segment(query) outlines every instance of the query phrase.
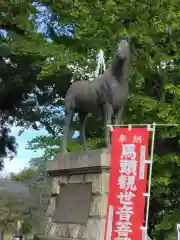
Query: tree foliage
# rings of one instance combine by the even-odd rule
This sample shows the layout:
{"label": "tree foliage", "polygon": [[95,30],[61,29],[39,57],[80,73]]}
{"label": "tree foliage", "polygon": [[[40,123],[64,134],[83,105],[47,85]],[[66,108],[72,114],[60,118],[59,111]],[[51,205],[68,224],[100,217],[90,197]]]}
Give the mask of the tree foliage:
{"label": "tree foliage", "polygon": [[[9,129],[11,125],[19,126],[23,129],[31,126],[35,129],[39,129],[36,123],[38,120],[42,126],[44,126],[50,131],[49,123],[44,121],[44,115],[47,116],[47,111],[52,112],[47,108],[47,104],[52,105],[54,104],[54,96],[58,94],[59,89],[63,91],[63,87],[61,87],[60,83],[62,79],[70,80],[71,76],[71,72],[68,70],[64,61],[70,58],[66,50],[63,46],[58,46],[45,38],[42,34],[37,31],[38,27],[36,23],[37,16],[39,12],[35,5],[30,2],[32,1],[14,1],[8,0],[1,3],[2,7],[0,15],[0,97],[0,122],[1,134],[0,139],[1,143],[0,156],[2,158],[1,163],[3,166],[3,158],[16,152],[16,147],[14,139],[8,135]],[[45,74],[47,67],[51,62],[52,57],[58,60],[59,64],[56,76],[51,77]],[[41,108],[38,112],[35,106],[39,101]],[[33,95],[38,100],[29,99],[29,94]],[[43,81],[38,80],[43,78]]]}
{"label": "tree foliage", "polygon": [[[3,180],[1,179],[0,204],[0,236],[2,240],[4,239],[4,235],[6,231],[7,232],[9,228],[11,229],[16,226],[17,221],[20,221],[25,220],[30,208],[33,206],[31,206],[32,202],[32,199],[28,192],[24,191],[24,186],[26,189],[26,186],[16,182],[12,182],[8,180]],[[22,188],[22,191],[19,191],[19,188]],[[14,189],[11,188],[17,188],[17,191]]]}
{"label": "tree foliage", "polygon": [[51,180],[48,176],[46,170],[46,163],[47,162],[42,159],[36,158],[35,159],[31,159],[29,167],[22,170],[20,173],[16,174],[11,173],[11,180],[16,181],[23,183],[25,183],[29,188],[32,196],[34,200],[32,205],[29,206],[29,212],[28,216],[24,220],[21,230],[22,233],[25,234],[33,233],[40,230],[43,226],[45,214],[48,206],[49,201],[51,194]]}

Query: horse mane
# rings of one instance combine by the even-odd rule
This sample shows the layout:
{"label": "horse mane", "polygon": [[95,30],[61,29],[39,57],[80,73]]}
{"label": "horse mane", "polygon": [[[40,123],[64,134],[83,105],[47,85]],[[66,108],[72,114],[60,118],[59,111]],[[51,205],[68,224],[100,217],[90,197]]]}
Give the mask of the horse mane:
{"label": "horse mane", "polygon": [[122,73],[122,69],[124,65],[124,60],[117,59],[119,58],[115,55],[110,66],[109,67],[109,71],[111,72],[112,76],[119,77],[120,77],[121,73]]}

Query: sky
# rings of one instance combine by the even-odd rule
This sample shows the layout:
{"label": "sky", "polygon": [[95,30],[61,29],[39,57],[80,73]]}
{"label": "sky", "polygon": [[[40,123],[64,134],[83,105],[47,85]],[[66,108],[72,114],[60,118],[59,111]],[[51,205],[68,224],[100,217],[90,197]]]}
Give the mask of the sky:
{"label": "sky", "polygon": [[28,163],[31,158],[39,157],[42,156],[43,152],[44,151],[33,152],[35,151],[28,150],[26,149],[28,141],[29,141],[36,137],[37,136],[45,135],[48,133],[43,129],[42,129],[38,131],[32,130],[34,129],[29,129],[25,131],[24,132],[24,133],[19,136],[18,137],[19,128],[17,127],[13,127],[11,130],[11,135],[16,137],[16,140],[19,146],[18,147],[18,152],[16,156],[13,160],[9,161],[10,160],[5,160],[5,164],[4,168],[2,172],[3,175],[6,175],[11,172],[17,173],[21,171],[24,168],[28,166]]}

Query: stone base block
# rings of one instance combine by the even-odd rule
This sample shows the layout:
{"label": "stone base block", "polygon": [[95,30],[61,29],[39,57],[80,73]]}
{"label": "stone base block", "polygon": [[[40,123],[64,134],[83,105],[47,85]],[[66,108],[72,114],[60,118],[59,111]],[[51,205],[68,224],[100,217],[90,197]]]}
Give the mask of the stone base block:
{"label": "stone base block", "polygon": [[47,238],[62,240],[74,239],[79,240],[103,240],[108,196],[110,157],[108,150],[104,149],[95,150],[86,152],[79,152],[63,154],[58,154],[55,159],[47,162],[47,170],[49,174],[53,179],[52,184],[52,197],[49,203],[50,205],[48,209],[47,214],[51,220],[51,226],[48,226],[48,230],[45,235],[48,235],[42,240],[50,240]]}
{"label": "stone base block", "polygon": [[51,176],[60,177],[70,175],[77,175],[81,174],[83,175],[88,173],[99,173],[106,169],[107,170],[109,169],[110,163],[110,158],[109,151],[106,149],[99,149],[97,150],[92,150],[85,152],[74,152],[62,154],[62,153],[57,154],[57,155],[54,160],[48,161],[47,164],[47,170]]}

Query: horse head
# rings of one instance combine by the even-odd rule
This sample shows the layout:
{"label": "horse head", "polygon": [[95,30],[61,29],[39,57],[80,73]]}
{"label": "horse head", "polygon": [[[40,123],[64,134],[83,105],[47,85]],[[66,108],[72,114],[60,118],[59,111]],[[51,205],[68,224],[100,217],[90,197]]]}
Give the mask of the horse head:
{"label": "horse head", "polygon": [[120,82],[127,82],[127,78],[129,78],[131,63],[131,37],[123,37],[119,42],[116,49],[115,54],[110,67],[110,71],[113,76],[115,76],[119,83]]}
{"label": "horse head", "polygon": [[125,37],[127,38],[124,38],[119,42],[117,47],[116,54],[117,59],[124,62],[125,61],[130,59],[131,53],[130,46],[131,38],[129,37]]}

